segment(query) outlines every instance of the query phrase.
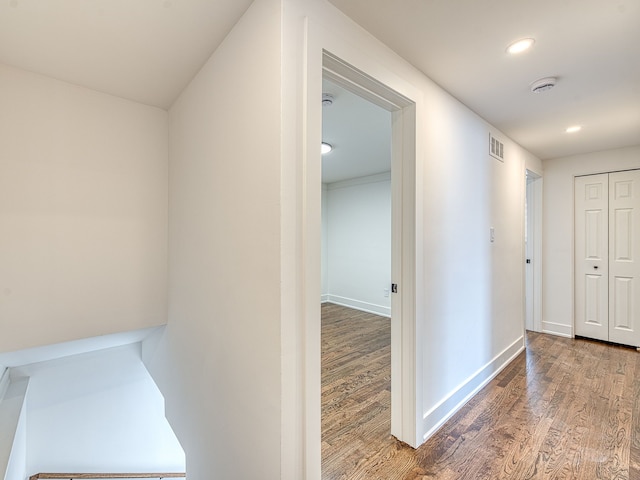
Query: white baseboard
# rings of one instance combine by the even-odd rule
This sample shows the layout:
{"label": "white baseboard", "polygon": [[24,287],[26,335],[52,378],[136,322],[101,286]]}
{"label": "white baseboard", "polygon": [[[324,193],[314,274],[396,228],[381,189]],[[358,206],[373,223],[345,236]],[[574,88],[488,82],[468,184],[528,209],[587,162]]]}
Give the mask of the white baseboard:
{"label": "white baseboard", "polygon": [[335,295],[327,294],[326,297],[326,302],[328,302],[370,313],[391,318],[391,308],[384,306],[361,301]]}
{"label": "white baseboard", "polygon": [[573,338],[573,329],[572,325],[560,324],[552,322],[542,321],[542,333],[551,334],[564,337]]}
{"label": "white baseboard", "polygon": [[329,302],[329,295],[327,294],[321,294],[321,303],[325,303]]}
{"label": "white baseboard", "polygon": [[500,353],[461,384],[442,400],[423,415],[423,441],[425,441],[430,437],[452,416],[461,408],[478,392],[525,349],[523,335]]}

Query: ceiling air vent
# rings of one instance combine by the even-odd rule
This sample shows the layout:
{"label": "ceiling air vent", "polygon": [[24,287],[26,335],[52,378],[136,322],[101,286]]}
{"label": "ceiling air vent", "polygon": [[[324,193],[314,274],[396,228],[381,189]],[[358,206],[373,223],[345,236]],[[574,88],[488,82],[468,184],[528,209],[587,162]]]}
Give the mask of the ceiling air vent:
{"label": "ceiling air vent", "polygon": [[504,162],[504,147],[503,143],[498,140],[490,133],[489,136],[490,155],[499,160]]}

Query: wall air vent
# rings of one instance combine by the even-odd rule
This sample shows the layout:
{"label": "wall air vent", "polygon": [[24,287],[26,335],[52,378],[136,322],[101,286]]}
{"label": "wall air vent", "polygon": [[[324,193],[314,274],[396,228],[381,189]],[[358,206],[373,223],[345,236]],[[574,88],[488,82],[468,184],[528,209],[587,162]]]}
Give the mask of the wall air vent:
{"label": "wall air vent", "polygon": [[503,143],[498,140],[490,133],[489,136],[489,144],[490,148],[489,151],[490,155],[499,160],[504,162],[504,147]]}

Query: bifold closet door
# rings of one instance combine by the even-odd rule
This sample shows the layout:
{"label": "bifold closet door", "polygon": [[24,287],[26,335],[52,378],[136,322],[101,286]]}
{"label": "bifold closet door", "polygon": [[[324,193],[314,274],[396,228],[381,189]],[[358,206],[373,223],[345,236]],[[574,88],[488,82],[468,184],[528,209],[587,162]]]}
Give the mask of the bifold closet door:
{"label": "bifold closet door", "polygon": [[640,346],[640,170],[609,173],[609,297],[609,341],[629,345]]}
{"label": "bifold closet door", "polygon": [[576,177],[575,182],[575,335],[629,345],[640,346],[640,170]]}
{"label": "bifold closet door", "polygon": [[608,284],[608,215],[609,181],[608,174],[575,177],[575,328],[576,335],[603,340],[609,340],[608,313],[609,315],[608,300],[609,291]]}

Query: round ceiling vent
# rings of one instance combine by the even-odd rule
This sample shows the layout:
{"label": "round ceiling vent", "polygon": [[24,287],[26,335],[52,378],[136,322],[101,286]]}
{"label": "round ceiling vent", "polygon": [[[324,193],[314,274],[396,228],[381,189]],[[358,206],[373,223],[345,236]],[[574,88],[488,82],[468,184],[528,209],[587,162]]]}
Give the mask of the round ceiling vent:
{"label": "round ceiling vent", "polygon": [[530,85],[531,91],[535,93],[539,93],[547,91],[551,89],[556,85],[557,81],[557,77],[546,77],[535,81]]}

